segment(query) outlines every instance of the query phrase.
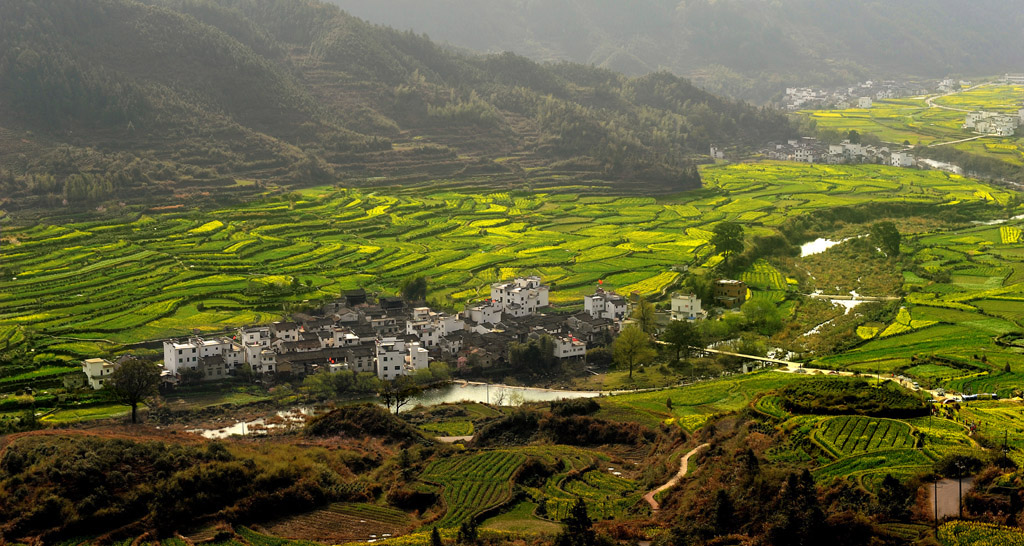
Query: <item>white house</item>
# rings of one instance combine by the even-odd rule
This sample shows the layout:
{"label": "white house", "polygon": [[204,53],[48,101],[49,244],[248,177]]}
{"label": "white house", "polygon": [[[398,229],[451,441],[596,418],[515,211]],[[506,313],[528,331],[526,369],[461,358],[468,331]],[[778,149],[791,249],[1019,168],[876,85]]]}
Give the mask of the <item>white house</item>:
{"label": "white house", "polygon": [[1021,116],[1024,115],[1024,109],[1016,116],[993,112],[978,111],[968,113],[965,118],[962,128],[967,129],[973,129],[976,133],[989,134],[1000,136],[1012,136],[1022,121]]}
{"label": "white house", "polygon": [[502,308],[499,304],[492,302],[482,302],[468,308],[464,312],[464,316],[469,320],[477,324],[486,323],[496,324],[501,321]]}
{"label": "white house", "polygon": [[534,313],[539,308],[549,306],[549,287],[542,284],[540,277],[532,276],[524,278],[517,278],[510,282],[495,283],[491,285],[491,300],[501,306],[503,312],[507,312],[514,316],[527,316]]}
{"label": "white house", "polygon": [[409,373],[424,369],[428,369],[429,365],[429,361],[428,350],[421,347],[419,343],[414,342],[408,344],[408,353],[406,357],[406,372]]}
{"label": "white house", "polygon": [[891,154],[890,161],[892,166],[901,167],[911,167],[915,165],[915,159],[913,155],[907,152],[895,152]]}
{"label": "white house", "polygon": [[861,109],[870,109],[873,104],[871,97],[861,97],[857,99],[857,107]]}
{"label": "white house", "polygon": [[92,359],[87,359],[82,362],[82,371],[86,375],[89,386],[95,390],[99,390],[104,388],[104,382],[117,366],[113,363],[101,358],[94,358]]}
{"label": "white house", "polygon": [[381,380],[393,380],[399,376],[413,373],[417,370],[426,369],[429,364],[428,352],[416,342],[409,343],[393,337],[389,337],[377,340],[376,360],[377,374]]}
{"label": "white house", "polygon": [[1023,125],[1024,125],[1024,108],[1021,108],[1018,112],[1019,123]]}
{"label": "white house", "polygon": [[625,316],[627,312],[627,303],[625,298],[612,291],[606,291],[600,286],[593,295],[584,297],[584,311],[594,318],[605,318],[613,320],[622,320]]}
{"label": "white house", "polygon": [[710,155],[712,159],[720,160],[724,160],[724,150],[716,146],[710,146]]}
{"label": "white house", "polygon": [[803,148],[803,145],[802,148],[798,148],[794,155],[794,159],[802,163],[814,163],[814,151],[809,148]]}
{"label": "white house", "polygon": [[360,338],[349,329],[336,327],[332,333],[332,346],[336,348],[348,347],[355,346],[360,344]]}
{"label": "white house", "polygon": [[276,371],[277,363],[277,354],[275,351],[268,349],[262,349],[258,354],[255,361],[249,361],[249,364],[253,372],[261,374],[266,373],[273,373]]}
{"label": "white house", "polygon": [[571,337],[565,337],[559,336],[554,339],[554,352],[556,357],[560,359],[571,358],[583,358],[586,354],[586,343],[578,339]]}
{"label": "white house", "polygon": [[178,374],[183,369],[195,369],[198,367],[199,355],[199,347],[193,338],[185,341],[167,341],[163,342],[164,356],[164,368],[174,374]]}
{"label": "white house", "polygon": [[701,300],[694,294],[677,294],[672,296],[671,305],[671,319],[675,321],[682,320],[695,320],[704,316],[701,306]]}
{"label": "white house", "polygon": [[[437,345],[440,339],[449,333],[464,329],[466,324],[457,316],[433,312],[428,307],[414,309],[410,320],[406,321],[406,334],[418,336],[421,343],[427,347],[433,347]],[[500,311],[498,311],[498,320],[500,320]]]}
{"label": "white house", "polygon": [[276,339],[280,339],[286,341],[297,341],[299,338],[299,325],[293,322],[275,322],[270,325],[270,332]]}

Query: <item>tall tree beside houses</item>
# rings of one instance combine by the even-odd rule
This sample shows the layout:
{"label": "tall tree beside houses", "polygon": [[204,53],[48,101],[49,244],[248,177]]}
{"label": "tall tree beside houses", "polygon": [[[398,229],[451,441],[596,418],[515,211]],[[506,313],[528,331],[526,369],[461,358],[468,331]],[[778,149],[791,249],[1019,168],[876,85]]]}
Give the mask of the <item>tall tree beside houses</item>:
{"label": "tall tree beside houses", "polygon": [[644,333],[653,334],[656,330],[657,326],[656,322],[655,309],[652,303],[641,296],[631,316],[636,322],[638,326]]}
{"label": "tall tree beside houses", "polygon": [[676,351],[676,362],[683,356],[689,357],[691,347],[701,345],[701,335],[697,328],[690,321],[671,321],[666,328],[660,339],[671,345]]}
{"label": "tall tree beside houses", "polygon": [[621,366],[628,366],[630,379],[632,379],[634,366],[649,361],[657,354],[651,346],[650,336],[634,324],[622,331],[612,344],[612,349],[615,362]]}
{"label": "tall tree beside houses", "polygon": [[160,381],[160,368],[152,363],[143,360],[129,359],[122,363],[111,373],[106,385],[120,402],[131,407],[131,420],[133,424],[137,422],[137,409],[139,404],[147,398],[156,394]]}

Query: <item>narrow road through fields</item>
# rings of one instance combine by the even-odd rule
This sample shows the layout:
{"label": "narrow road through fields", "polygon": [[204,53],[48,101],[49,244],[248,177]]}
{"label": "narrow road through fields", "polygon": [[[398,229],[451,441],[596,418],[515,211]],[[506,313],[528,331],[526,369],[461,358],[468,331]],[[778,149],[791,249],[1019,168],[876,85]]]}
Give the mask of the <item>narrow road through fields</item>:
{"label": "narrow road through fields", "polygon": [[934,101],[940,98],[951,96],[977,89],[981,87],[990,86],[990,83],[984,83],[975,85],[967,89],[963,89],[956,91],[939,95],[934,95],[926,98],[925,101],[929,107],[961,112],[970,112],[971,110],[957,108],[935,104]]}
{"label": "narrow road through fields", "polygon": [[984,135],[978,135],[963,139],[953,141],[937,143],[930,144],[928,147],[933,148],[935,147],[961,143],[994,136],[986,134]]}
{"label": "narrow road through fields", "polygon": [[655,495],[674,486],[687,474],[688,468],[688,462],[690,458],[701,450],[710,446],[707,442],[690,451],[681,459],[680,468],[676,475],[667,482],[654,490],[644,495],[643,499],[649,503],[653,511],[660,511],[660,504],[654,499]]}

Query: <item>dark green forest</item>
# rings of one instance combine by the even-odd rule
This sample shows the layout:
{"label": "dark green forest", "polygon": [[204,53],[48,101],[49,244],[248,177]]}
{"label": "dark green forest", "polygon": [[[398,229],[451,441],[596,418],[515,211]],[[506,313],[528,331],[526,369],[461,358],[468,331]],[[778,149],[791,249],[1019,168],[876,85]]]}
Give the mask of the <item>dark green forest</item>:
{"label": "dark green forest", "polygon": [[513,54],[475,55],[448,51],[421,35],[368,24],[332,6],[309,0],[70,0],[62,2],[29,1],[0,3],[0,189],[8,207],[97,205],[106,201],[162,197],[176,201],[234,198],[266,185],[289,186],[384,178],[395,183],[479,174],[498,175],[505,184],[526,183],[526,171],[548,166],[575,177],[679,190],[700,184],[694,165],[714,142],[753,143],[794,134],[794,129],[780,113],[716,97],[665,71],[631,79],[607,70],[566,63],[543,65]]}
{"label": "dark green forest", "polygon": [[951,74],[971,76],[1019,71],[1024,52],[1020,29],[1024,26],[1024,3],[1019,0],[902,0],[897,2],[812,0],[633,0],[626,2],[600,0],[330,0],[352,13],[374,22],[426,32],[434,39],[480,51],[513,51],[538,60],[570,60],[636,75],[664,69],[693,78],[709,90],[761,102],[794,84],[849,84],[859,79],[909,75],[938,78]]}

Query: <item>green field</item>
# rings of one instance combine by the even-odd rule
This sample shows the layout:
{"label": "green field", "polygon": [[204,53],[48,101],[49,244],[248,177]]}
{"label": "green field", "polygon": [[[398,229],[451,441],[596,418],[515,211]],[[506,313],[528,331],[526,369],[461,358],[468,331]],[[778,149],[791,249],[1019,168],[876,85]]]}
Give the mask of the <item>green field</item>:
{"label": "green field", "polygon": [[954,521],[943,524],[938,530],[937,537],[942,546],[1019,546],[1024,545],[1024,532],[1019,528],[1003,526],[979,522],[963,521]]}
{"label": "green field", "polygon": [[[373,192],[332,188],[310,189],[285,199],[264,200],[215,211],[123,213],[4,227],[10,243],[0,246],[0,259],[11,275],[0,279],[0,334],[8,348],[23,345],[31,332],[34,362],[60,362],[112,352],[120,343],[189,333],[194,327],[208,332],[276,319],[290,305],[337,296],[343,290],[359,287],[393,293],[402,280],[415,275],[429,276],[431,301],[456,307],[485,295],[489,283],[521,274],[538,274],[551,285],[553,305],[577,306],[599,279],[620,292],[660,296],[680,279],[672,265],[699,265],[716,258],[708,242],[713,224],[728,219],[746,224],[749,236],[770,235],[789,218],[816,210],[881,201],[942,204],[967,203],[1005,204],[1011,194],[955,175],[876,166],[822,166],[771,162],[706,167],[703,171],[706,189],[669,198],[593,196],[580,187],[534,191],[474,193],[465,181],[451,191],[415,189]],[[763,262],[747,275],[764,296],[777,301],[785,279]]]}
{"label": "green field", "polygon": [[[690,386],[649,392],[625,394],[603,398],[598,416],[614,420],[634,421],[650,426],[666,423],[675,424],[691,431],[698,429],[711,415],[743,409],[761,393],[780,388],[792,382],[807,379],[805,375],[780,373],[770,370],[730,378],[697,383]],[[668,399],[672,401],[671,409],[668,405]]]}
{"label": "green field", "polygon": [[[861,336],[870,340],[844,352],[817,359],[814,364],[826,367],[839,367],[869,372],[900,372],[913,376],[924,383],[961,390],[968,385],[976,392],[994,392],[1007,397],[1020,383],[1019,373],[1024,373],[1019,363],[1019,351],[996,342],[1000,335],[1024,330],[1024,278],[1019,251],[1024,250],[1024,244],[1006,237],[1007,232],[1015,233],[1024,222],[1016,219],[1000,226],[982,225],[918,234],[906,244],[916,265],[927,275],[948,275],[948,280],[930,281],[905,274],[913,280],[903,285],[907,293],[903,308],[889,325]],[[1011,367],[1010,374],[1002,371],[1007,364]]]}

